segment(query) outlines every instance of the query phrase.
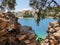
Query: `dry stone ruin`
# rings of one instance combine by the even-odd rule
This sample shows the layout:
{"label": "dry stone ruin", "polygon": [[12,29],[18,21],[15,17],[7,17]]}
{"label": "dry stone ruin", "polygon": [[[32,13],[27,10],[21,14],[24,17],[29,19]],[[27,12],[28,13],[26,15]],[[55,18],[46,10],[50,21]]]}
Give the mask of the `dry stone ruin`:
{"label": "dry stone ruin", "polygon": [[0,13],[0,45],[36,45],[36,39],[35,41],[36,38],[35,33],[32,29],[31,27],[26,26],[22,26],[22,25],[18,23],[18,18],[14,16],[15,15],[10,12],[5,13],[1,12]]}

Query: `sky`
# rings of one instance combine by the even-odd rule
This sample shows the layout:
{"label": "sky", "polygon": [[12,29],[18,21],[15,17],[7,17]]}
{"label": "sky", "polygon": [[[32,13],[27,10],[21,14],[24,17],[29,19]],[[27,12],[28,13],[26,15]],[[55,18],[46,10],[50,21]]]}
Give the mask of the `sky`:
{"label": "sky", "polygon": [[[33,9],[29,6],[29,1],[31,0],[16,0],[17,5],[15,7],[15,11],[20,11],[29,9]],[[60,0],[56,0],[58,4],[59,3],[60,5]]]}
{"label": "sky", "polygon": [[16,0],[17,6],[16,4],[15,11],[20,11],[29,9],[33,9],[29,6],[29,0]]}

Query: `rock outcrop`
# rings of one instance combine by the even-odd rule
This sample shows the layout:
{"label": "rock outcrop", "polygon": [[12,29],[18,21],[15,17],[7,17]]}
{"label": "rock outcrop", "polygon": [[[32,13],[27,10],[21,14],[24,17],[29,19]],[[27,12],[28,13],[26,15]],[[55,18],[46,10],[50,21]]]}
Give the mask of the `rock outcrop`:
{"label": "rock outcrop", "polygon": [[1,12],[0,13],[0,45],[36,45],[36,39],[35,41],[36,38],[35,33],[32,29],[32,28],[27,26],[23,26],[17,22],[18,20],[18,18],[14,16],[15,15],[10,12],[5,13]]}
{"label": "rock outcrop", "polygon": [[49,26],[47,31],[48,35],[45,40],[40,44],[42,45],[60,45],[60,24],[57,22],[51,22]]}

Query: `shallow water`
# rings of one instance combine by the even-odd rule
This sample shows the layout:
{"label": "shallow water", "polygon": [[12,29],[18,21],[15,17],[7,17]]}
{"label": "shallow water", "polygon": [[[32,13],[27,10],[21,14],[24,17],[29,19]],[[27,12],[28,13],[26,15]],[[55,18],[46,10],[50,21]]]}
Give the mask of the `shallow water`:
{"label": "shallow water", "polygon": [[20,18],[18,21],[20,24],[24,26],[24,25],[29,26],[31,26],[34,31],[35,31],[36,35],[37,35],[42,38],[45,38],[47,36],[47,32],[46,32],[48,28],[50,22],[57,21],[51,18],[48,18],[44,19],[39,22],[39,27],[37,24],[35,19],[33,18]]}

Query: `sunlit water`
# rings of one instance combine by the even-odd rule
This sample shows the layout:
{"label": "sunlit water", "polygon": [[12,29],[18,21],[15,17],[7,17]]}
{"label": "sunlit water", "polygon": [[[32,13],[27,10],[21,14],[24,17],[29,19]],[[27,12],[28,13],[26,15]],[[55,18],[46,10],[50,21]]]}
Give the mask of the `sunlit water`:
{"label": "sunlit water", "polygon": [[42,38],[45,38],[47,36],[47,32],[46,32],[48,29],[49,23],[55,21],[57,21],[51,18],[47,18],[40,21],[39,26],[37,24],[35,19],[33,18],[20,18],[18,21],[20,24],[24,26],[24,25],[29,26],[31,26],[34,31],[35,31],[36,35],[37,35]]}

